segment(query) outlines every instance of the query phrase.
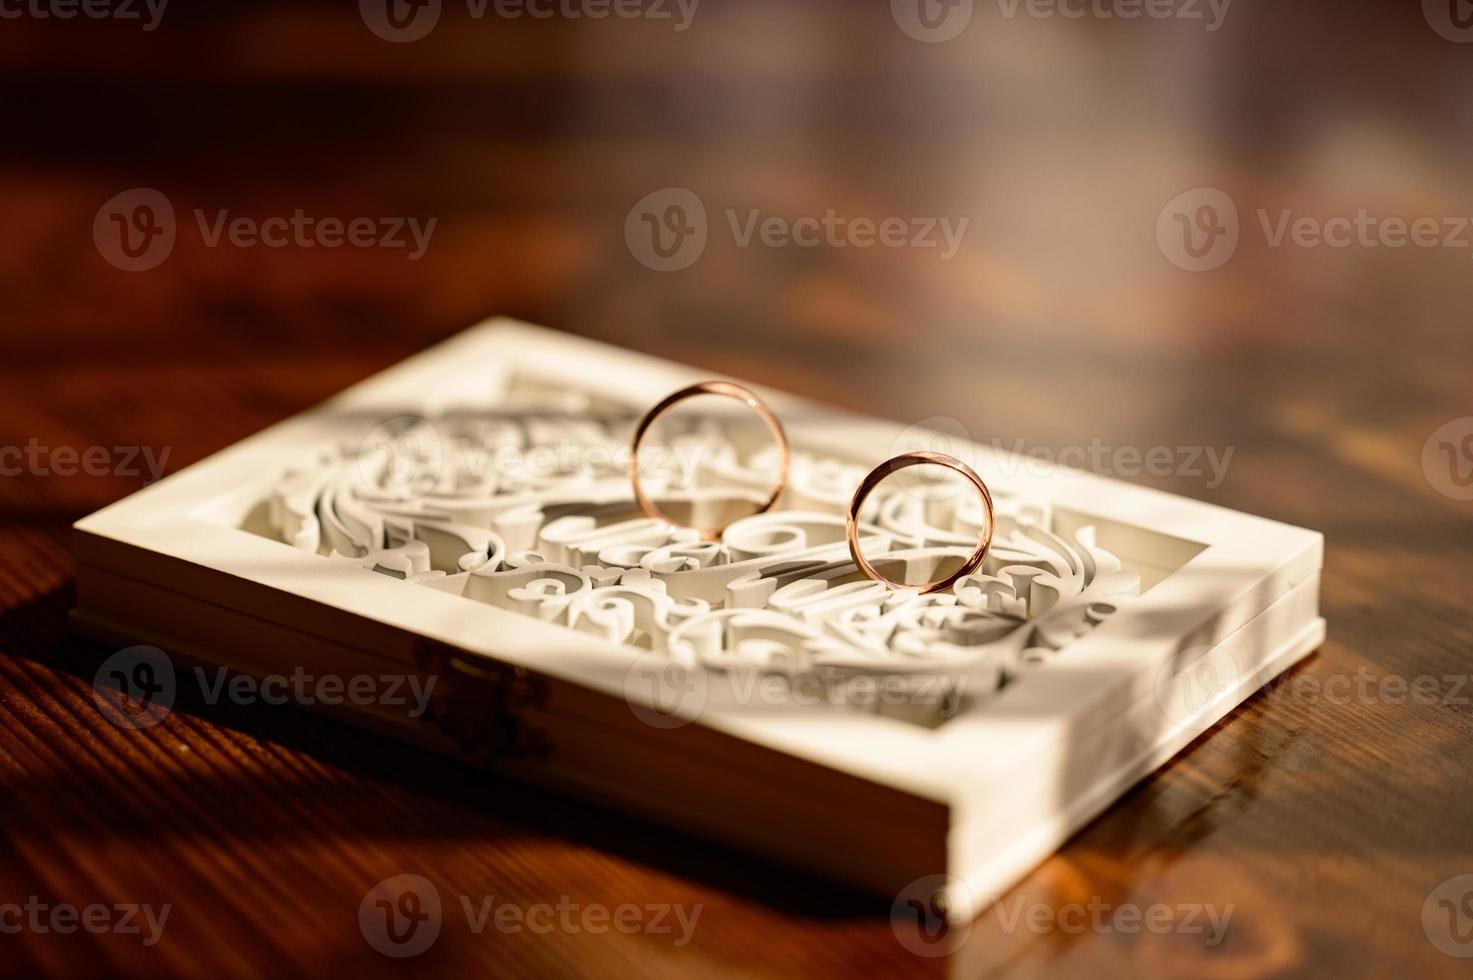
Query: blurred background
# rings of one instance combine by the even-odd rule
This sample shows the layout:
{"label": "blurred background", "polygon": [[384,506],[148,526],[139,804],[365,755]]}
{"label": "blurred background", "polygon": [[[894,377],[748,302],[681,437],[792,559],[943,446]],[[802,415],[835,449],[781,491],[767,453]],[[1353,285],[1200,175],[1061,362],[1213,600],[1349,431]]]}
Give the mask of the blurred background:
{"label": "blurred background", "polygon": [[[634,16],[589,17],[598,0],[545,0],[543,20],[466,0],[168,4],[157,17],[137,0],[138,20],[21,16],[0,21],[0,66],[6,85],[0,189],[7,232],[0,241],[5,386],[58,398],[143,400],[165,420],[184,410],[201,422],[191,433],[147,432],[187,462],[491,314],[508,314],[902,419],[957,417],[980,439],[1055,448],[1090,441],[1239,446],[1268,426],[1336,438],[1405,421],[1429,433],[1467,393],[1470,230],[1456,247],[1273,247],[1261,225],[1292,216],[1456,217],[1473,214],[1469,158],[1473,46],[1452,42],[1459,3],[1160,1],[1132,20],[1133,0],[806,2],[644,0]],[[236,245],[206,236],[221,214],[258,223],[300,211],[310,218],[434,221],[426,248]],[[841,219],[965,222],[958,248],[739,243],[753,213],[787,222],[832,211]],[[159,191],[174,208],[178,236],[168,257],[148,272],[124,272],[101,254],[93,228],[109,199],[139,187]],[[1212,271],[1187,271],[1164,252],[1156,231],[1168,203],[1201,187],[1222,190],[1239,211],[1237,254]],[[706,208],[705,251],[676,272],[647,268],[626,242],[626,221],[643,198],[667,188],[689,189]],[[1167,487],[1233,503],[1232,486],[1156,477]],[[1390,407],[1383,394],[1394,380],[1424,400]],[[54,422],[82,426],[96,416],[60,414]],[[1235,466],[1273,466],[1269,451]]]}
{"label": "blurred background", "polygon": [[[0,0],[0,446],[142,446],[168,450],[168,472],[204,457],[488,316],[502,313],[906,422],[941,419],[976,438],[1323,531],[1330,544],[1323,598],[1333,640],[1307,670],[1468,671],[1465,571],[1473,423],[1434,439],[1447,420],[1472,415],[1473,9],[1465,0],[871,0],[530,0],[542,18],[507,0],[296,0],[286,3]],[[468,854],[553,890],[600,895],[599,881],[704,899],[716,914],[694,960],[601,946],[648,968],[764,971],[917,966],[868,907],[691,844],[653,845],[629,822],[591,831],[548,800],[445,790],[463,777],[401,749],[338,746],[316,720],[229,718],[228,733],[184,715],[156,731],[212,759],[205,794],[246,823],[132,855],[182,805],[167,791],[173,742],[152,797],[109,782],[135,751],[87,715],[87,681],[52,665],[70,603],[69,524],[148,482],[147,472],[68,477],[29,470],[0,480],[4,729],[16,747],[5,771],[7,890],[107,896],[92,867],[141,883],[240,840],[254,847],[252,871],[297,890],[266,939],[222,892],[184,873],[160,893],[194,909],[199,949],[223,940],[249,965],[385,965],[324,910],[362,892],[317,881],[317,850],[348,829],[298,832],[341,805],[379,868],[462,864]],[[1201,950],[1127,946],[1108,938],[979,934],[968,956],[1010,976],[1089,968],[1220,976],[1335,967],[1446,968],[1415,925],[1424,894],[1466,857],[1467,714],[1375,712],[1358,732],[1259,703],[1119,807],[1030,879],[1031,894],[1219,894],[1244,904],[1239,943],[1205,969]],[[1094,446],[1210,448],[1231,466],[1151,469],[1111,451],[1094,462],[1063,454]],[[27,962],[87,973],[86,948],[39,945]],[[79,761],[44,746],[90,745]],[[519,972],[550,971],[542,949]],[[1445,442],[1453,470],[1433,472]]]}

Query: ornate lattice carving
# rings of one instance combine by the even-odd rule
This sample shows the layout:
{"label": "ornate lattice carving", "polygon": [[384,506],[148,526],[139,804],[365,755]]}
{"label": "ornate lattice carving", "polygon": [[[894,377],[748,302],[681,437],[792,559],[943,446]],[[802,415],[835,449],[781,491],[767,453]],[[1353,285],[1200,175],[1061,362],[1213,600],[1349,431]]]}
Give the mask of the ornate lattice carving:
{"label": "ornate lattice carving", "polygon": [[[789,678],[882,676],[920,682],[938,677],[966,678],[965,697],[976,697],[1045,664],[1139,593],[1140,577],[1096,544],[1093,528],[1057,534],[1050,510],[996,490],[999,530],[984,566],[945,594],[894,592],[857,574],[844,544],[844,509],[866,468],[832,457],[797,450],[780,509],[735,521],[716,544],[642,516],[633,505],[626,475],[628,434],[634,420],[565,401],[552,412],[544,401],[515,410],[390,419],[360,443],[335,447],[280,476],[269,499],[270,525],[285,543],[396,578],[651,651],[673,662],[714,672],[754,671]],[[861,520],[865,552],[894,579],[936,580],[967,558],[983,527],[981,503],[960,484],[896,482],[874,494]],[[640,463],[663,510],[694,525],[718,525],[764,497],[771,471],[771,450],[745,451],[719,422],[692,422]],[[953,711],[955,696],[930,714]]]}

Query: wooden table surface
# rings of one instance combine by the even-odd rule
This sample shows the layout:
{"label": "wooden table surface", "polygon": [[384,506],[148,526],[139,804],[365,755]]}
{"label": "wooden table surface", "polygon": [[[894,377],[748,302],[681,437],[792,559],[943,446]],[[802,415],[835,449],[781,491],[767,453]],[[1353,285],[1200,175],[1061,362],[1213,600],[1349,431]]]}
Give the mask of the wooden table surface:
{"label": "wooden table surface", "polygon": [[[706,1],[684,32],[658,19],[473,19],[455,3],[425,40],[393,45],[371,35],[349,2],[170,7],[154,32],[132,23],[26,16],[1,22],[0,448],[37,445],[44,454],[0,482],[0,971],[13,975],[376,975],[407,969],[517,976],[807,976],[872,973],[1007,976],[1467,976],[1468,963],[1438,949],[1473,930],[1473,898],[1455,920],[1422,922],[1432,891],[1473,866],[1473,630],[1468,613],[1473,507],[1422,452],[1440,425],[1473,414],[1470,243],[1304,245],[1272,235],[1283,216],[1458,219],[1473,214],[1473,49],[1442,38],[1415,4],[1239,0],[1216,31],[1186,19],[1042,18],[983,3],[958,39],[926,44],[904,34],[883,4]],[[1202,447],[1233,455],[1221,481],[1187,471],[1132,475],[1126,453],[1103,456],[1106,473],[1324,532],[1324,649],[1210,731],[1021,882],[1000,907],[1200,905],[1234,909],[1225,938],[1017,927],[984,913],[949,961],[913,955],[892,934],[887,902],[551,794],[488,777],[288,708],[183,705],[153,729],[118,730],[93,705],[90,676],[106,650],[68,638],[70,523],[146,482],[128,473],[64,476],[46,472],[59,447],[149,447],[176,471],[492,313],[505,313],[902,420],[953,419],[980,441],[1053,454],[1075,447]],[[498,902],[701,906],[692,940],[576,930],[477,935],[450,924],[418,960],[388,960],[363,941],[356,912],[371,885],[404,872]],[[211,245],[195,214],[264,217],[437,218],[426,255],[379,247]],[[959,249],[739,244],[748,216],[825,216],[970,219]],[[625,220],[637,200],[668,186],[694,190],[710,218],[707,250],[689,269],[653,272],[626,247]],[[174,252],[151,272],[120,271],[93,239],[94,216],[112,195],[143,186],[166,194],[178,218]],[[1177,194],[1204,186],[1227,192],[1241,216],[1237,254],[1213,271],[1183,271],[1157,242],[1158,216]],[[172,908],[160,938],[18,929],[3,908],[35,897],[47,906],[144,903]],[[1405,693],[1421,677],[1436,697]]]}

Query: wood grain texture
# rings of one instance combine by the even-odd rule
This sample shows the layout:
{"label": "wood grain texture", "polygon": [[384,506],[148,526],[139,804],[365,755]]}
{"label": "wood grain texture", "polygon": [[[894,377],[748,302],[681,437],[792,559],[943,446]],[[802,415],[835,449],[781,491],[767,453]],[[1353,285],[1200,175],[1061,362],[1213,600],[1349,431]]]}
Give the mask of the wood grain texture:
{"label": "wood grain texture", "polygon": [[[109,651],[68,639],[70,522],[143,485],[132,475],[58,477],[33,470],[0,482],[0,902],[171,904],[159,944],[124,935],[0,933],[0,971],[8,975],[382,975],[406,969],[518,976],[813,976],[875,973],[1011,977],[1466,975],[1423,935],[1422,906],[1432,888],[1473,868],[1473,628],[1468,612],[1473,506],[1436,493],[1420,464],[1424,442],[1446,420],[1473,414],[1469,248],[1274,248],[1257,215],[1473,215],[1468,51],[1438,38],[1413,4],[1237,1],[1216,33],[1189,23],[1007,18],[989,4],[958,42],[921,45],[898,32],[884,5],[704,2],[685,33],[654,22],[472,21],[454,4],[426,41],[389,46],[368,34],[349,3],[180,6],[151,34],[113,22],[5,20],[0,36],[1,110],[0,446],[167,446],[172,472],[494,313],[505,313],[898,419],[954,418],[982,441],[1057,454],[1071,447],[1208,447],[1232,454],[1226,476],[1119,474],[1167,490],[1324,531],[1326,647],[1145,781],[1003,899],[1000,906],[1231,904],[1226,940],[1017,927],[984,913],[949,963],[912,955],[892,935],[887,903],[557,796],[492,779],[290,709],[212,706],[189,696],[161,725],[139,732],[113,728],[92,703],[91,672]],[[442,893],[513,902],[700,905],[694,939],[579,932],[473,934],[452,903],[435,947],[407,964],[383,958],[360,935],[356,910],[370,886],[402,872],[426,875]],[[390,249],[209,247],[193,210],[215,215],[423,216],[439,222],[422,261]],[[946,262],[932,249],[740,246],[729,226],[767,214],[970,218],[960,254]],[[1184,189],[1223,187],[1243,216],[1239,253],[1219,271],[1189,275],[1164,260],[1154,237],[1160,208]],[[624,244],[624,216],[641,196],[668,185],[692,188],[706,203],[711,242],[690,269],[662,275],[638,265]],[[130,275],[103,261],[90,230],[103,201],[138,185],[163,190],[180,216],[176,251],[158,270]],[[1434,703],[1381,691],[1382,680],[1437,681]],[[1372,677],[1380,694],[1343,700],[1334,686]]]}

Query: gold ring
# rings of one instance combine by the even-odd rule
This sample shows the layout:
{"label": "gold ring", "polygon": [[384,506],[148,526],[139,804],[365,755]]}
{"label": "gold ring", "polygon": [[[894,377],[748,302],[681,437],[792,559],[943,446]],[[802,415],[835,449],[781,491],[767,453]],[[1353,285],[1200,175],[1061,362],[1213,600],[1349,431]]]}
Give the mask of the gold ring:
{"label": "gold ring", "polygon": [[[893,589],[918,589],[921,596],[945,590],[972,573],[981,565],[990,548],[995,529],[995,513],[991,494],[985,483],[969,466],[954,457],[941,453],[920,451],[899,455],[879,465],[866,476],[857,489],[850,505],[846,526],[846,536],[850,553],[856,565],[866,576]],[[959,569],[945,579],[919,586],[895,582],[881,576],[860,551],[858,536],[858,516],[866,499],[878,484],[894,473],[910,467],[925,464],[940,465],[960,473],[977,489],[983,502],[987,517],[986,531],[977,549]]]}
{"label": "gold ring", "polygon": [[[638,465],[640,445],[649,428],[660,415],[681,401],[701,395],[717,395],[736,399],[758,414],[772,434],[780,453],[780,466],[777,484],[770,496],[755,513],[765,513],[776,504],[786,486],[790,459],[789,445],[781,424],[765,403],[755,393],[740,385],[723,381],[707,381],[684,388],[668,396],[652,408],[641,420],[634,432],[629,467],[635,500],[645,515],[676,527],[681,526],[661,512],[646,495],[641,486]],[[724,526],[713,530],[699,529],[703,540],[718,541],[725,530]]]}

